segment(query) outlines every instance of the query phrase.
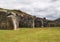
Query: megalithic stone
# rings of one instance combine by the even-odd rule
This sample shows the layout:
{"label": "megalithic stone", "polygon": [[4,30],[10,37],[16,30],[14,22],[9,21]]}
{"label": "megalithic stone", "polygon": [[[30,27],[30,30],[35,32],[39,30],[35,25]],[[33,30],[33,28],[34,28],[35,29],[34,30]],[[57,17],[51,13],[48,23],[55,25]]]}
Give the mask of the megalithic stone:
{"label": "megalithic stone", "polygon": [[33,28],[35,27],[34,24],[35,26],[34,20],[33,18]]}
{"label": "megalithic stone", "polygon": [[16,20],[13,18],[12,17],[13,27],[14,25],[14,30],[18,29],[17,28]]}
{"label": "megalithic stone", "polygon": [[12,12],[8,14],[12,14],[7,17],[11,17],[14,29],[15,31],[17,28],[17,18],[15,13]]}
{"label": "megalithic stone", "polygon": [[35,28],[35,20],[36,16],[31,17],[33,18],[33,28]]}
{"label": "megalithic stone", "polygon": [[44,26],[43,21],[42,19],[41,22],[42,23],[41,27],[44,27],[43,24]]}

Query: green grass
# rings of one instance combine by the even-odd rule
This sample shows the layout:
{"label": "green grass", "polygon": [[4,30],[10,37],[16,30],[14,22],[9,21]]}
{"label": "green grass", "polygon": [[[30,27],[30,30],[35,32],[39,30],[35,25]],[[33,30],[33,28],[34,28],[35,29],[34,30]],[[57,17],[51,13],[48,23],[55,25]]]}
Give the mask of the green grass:
{"label": "green grass", "polygon": [[19,30],[0,30],[0,42],[60,42],[60,27],[54,27],[56,28],[51,27],[53,28],[33,28],[35,29],[31,28],[22,28]]}

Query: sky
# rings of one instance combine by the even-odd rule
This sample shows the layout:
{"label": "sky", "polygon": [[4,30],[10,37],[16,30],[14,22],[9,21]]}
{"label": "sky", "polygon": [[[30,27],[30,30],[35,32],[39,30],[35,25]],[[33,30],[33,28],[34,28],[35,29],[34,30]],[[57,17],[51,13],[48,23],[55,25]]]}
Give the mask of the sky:
{"label": "sky", "polygon": [[0,0],[0,8],[12,9],[16,9],[21,10],[25,12],[38,17],[43,17],[41,18],[46,17],[48,19],[53,20],[59,18],[60,18],[60,0]]}

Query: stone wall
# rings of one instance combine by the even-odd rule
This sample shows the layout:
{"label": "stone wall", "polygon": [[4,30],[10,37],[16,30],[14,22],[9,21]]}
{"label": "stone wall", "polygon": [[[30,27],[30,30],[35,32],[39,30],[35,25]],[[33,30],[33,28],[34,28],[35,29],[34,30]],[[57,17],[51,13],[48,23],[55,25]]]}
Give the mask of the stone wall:
{"label": "stone wall", "polygon": [[11,18],[9,18],[7,17],[7,13],[5,12],[0,12],[0,29],[13,29],[13,26]]}
{"label": "stone wall", "polygon": [[23,15],[23,13],[20,14],[22,15],[18,14],[17,14],[13,12],[7,12],[9,11],[5,12],[0,12],[0,29],[12,29],[16,30],[18,28],[23,28],[21,27],[28,28],[40,27],[44,26],[42,27],[47,27],[47,20],[44,18],[39,18],[34,16],[28,15]]}

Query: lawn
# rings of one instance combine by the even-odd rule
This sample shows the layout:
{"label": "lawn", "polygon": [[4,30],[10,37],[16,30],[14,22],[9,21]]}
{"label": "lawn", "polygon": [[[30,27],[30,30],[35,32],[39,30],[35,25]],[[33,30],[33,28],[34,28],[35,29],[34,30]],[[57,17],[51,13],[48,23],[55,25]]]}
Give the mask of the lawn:
{"label": "lawn", "polygon": [[51,27],[53,28],[21,28],[18,30],[0,30],[0,42],[60,42],[60,27],[53,27],[55,28]]}

